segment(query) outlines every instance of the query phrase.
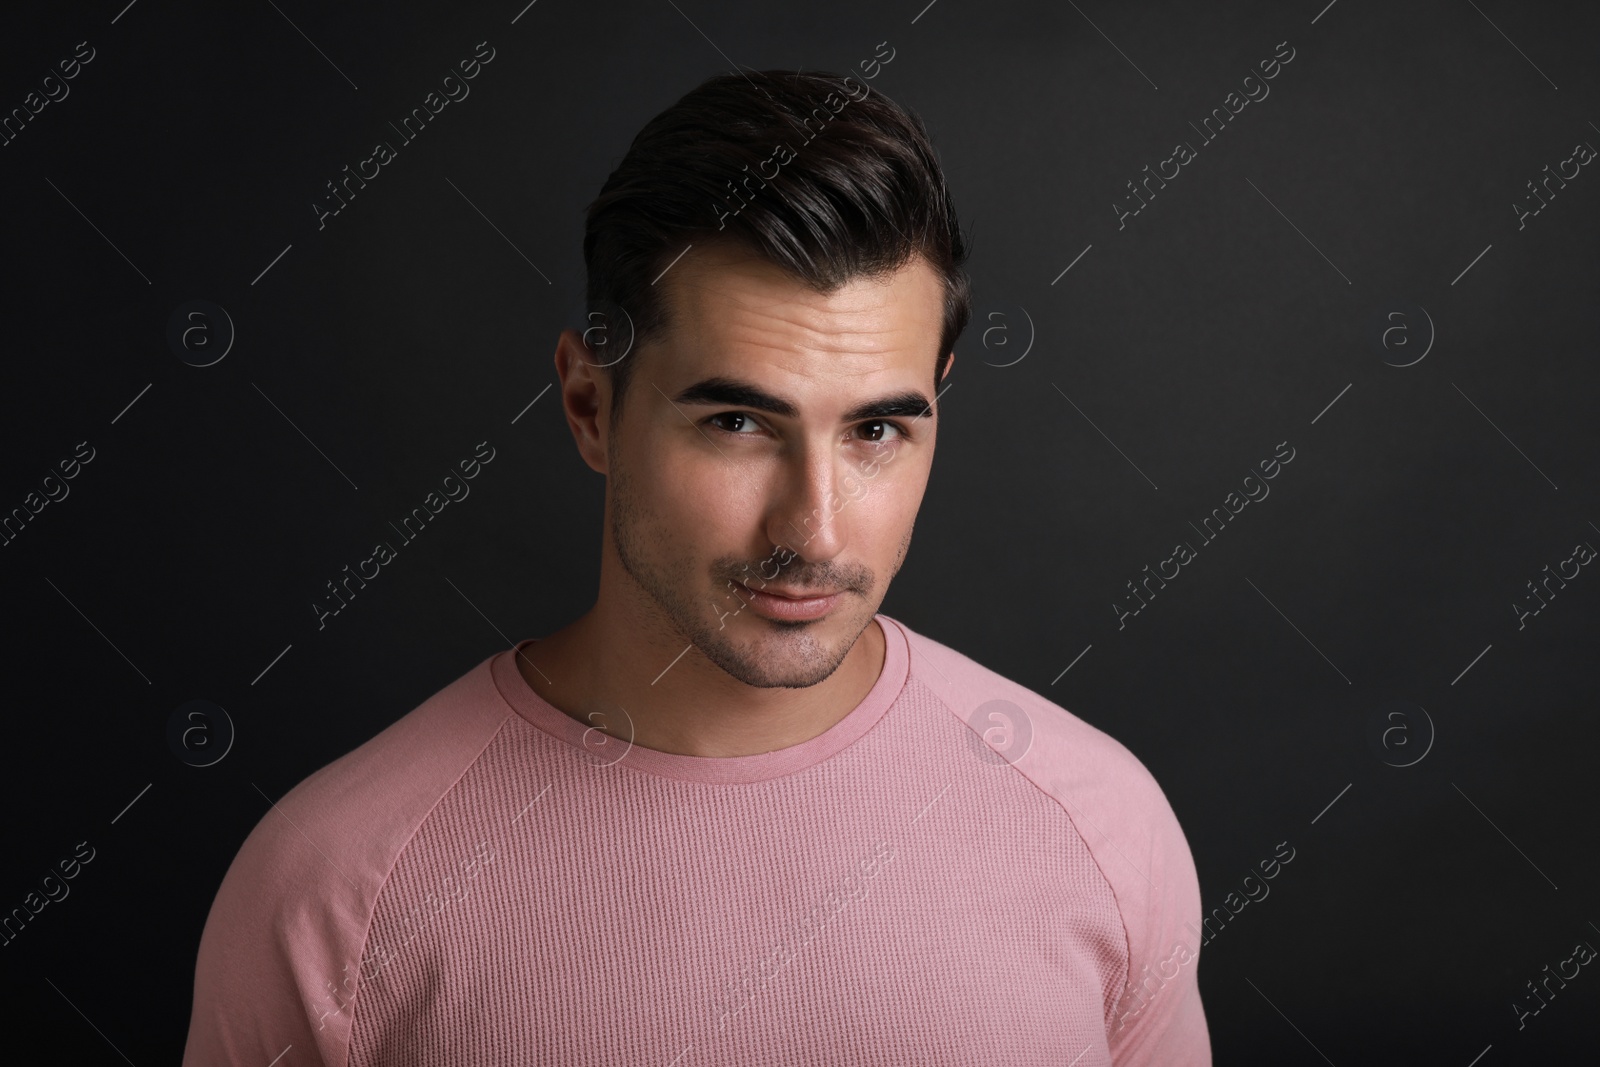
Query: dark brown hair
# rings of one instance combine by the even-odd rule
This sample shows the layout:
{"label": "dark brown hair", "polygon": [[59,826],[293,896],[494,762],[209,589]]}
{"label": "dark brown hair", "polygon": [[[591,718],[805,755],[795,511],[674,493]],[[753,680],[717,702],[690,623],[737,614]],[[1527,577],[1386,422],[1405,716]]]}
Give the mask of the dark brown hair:
{"label": "dark brown hair", "polygon": [[825,295],[857,277],[883,277],[921,254],[945,281],[941,346],[935,356],[934,388],[970,315],[970,284],[962,267],[968,253],[935,151],[921,118],[855,78],[814,71],[770,70],[726,73],[708,79],[644,125],[588,210],[584,243],[590,330],[584,336],[596,361],[611,377],[615,423],[635,360],[627,355],[671,326],[669,309],[655,281],[691,243],[727,240],[739,243]]}

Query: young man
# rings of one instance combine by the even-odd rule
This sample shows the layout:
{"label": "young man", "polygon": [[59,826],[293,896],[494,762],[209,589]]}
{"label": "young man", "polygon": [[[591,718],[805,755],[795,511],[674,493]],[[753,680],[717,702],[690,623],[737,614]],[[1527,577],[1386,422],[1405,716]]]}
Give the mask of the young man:
{"label": "young man", "polygon": [[1157,782],[1125,747],[1069,712],[876,610],[905,558],[934,455],[938,392],[969,314],[963,237],[921,121],[853,79],[775,70],[713,77],[645,127],[588,212],[589,331],[564,331],[555,352],[565,414],[584,462],[607,478],[599,594],[591,610],[561,630],[493,654],[371,740],[298,784],[256,825],[225,878],[202,937],[185,1065],[489,1065],[968,1064],[1205,1067],[1211,1055],[1197,980],[1200,904],[1195,868],[1181,829]]}

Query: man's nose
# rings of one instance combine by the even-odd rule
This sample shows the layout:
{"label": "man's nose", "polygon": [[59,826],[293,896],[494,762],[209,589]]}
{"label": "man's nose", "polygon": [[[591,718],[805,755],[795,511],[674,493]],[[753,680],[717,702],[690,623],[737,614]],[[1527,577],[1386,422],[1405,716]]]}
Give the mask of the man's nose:
{"label": "man's nose", "polygon": [[832,449],[808,444],[786,470],[777,501],[769,514],[767,531],[774,544],[784,546],[804,560],[828,560],[838,555],[847,544],[849,519],[841,486],[844,463]]}

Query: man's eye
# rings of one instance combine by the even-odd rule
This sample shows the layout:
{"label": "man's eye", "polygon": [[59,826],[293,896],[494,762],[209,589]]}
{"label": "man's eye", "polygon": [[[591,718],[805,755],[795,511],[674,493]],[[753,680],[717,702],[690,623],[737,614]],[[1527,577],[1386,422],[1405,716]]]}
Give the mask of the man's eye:
{"label": "man's eye", "polygon": [[706,421],[723,432],[733,436],[750,435],[742,429],[729,430],[726,425],[721,424],[718,420],[724,420],[737,426],[743,426],[754,427],[758,425],[751,417],[746,414],[738,412],[726,412],[711,416]]}
{"label": "man's eye", "polygon": [[[708,417],[705,421],[724,434],[731,436],[753,436],[753,431],[760,430],[760,424],[747,413],[739,412],[724,412]],[[879,444],[910,437],[909,432],[899,423],[892,420],[880,419],[859,424],[855,429],[868,444]]]}
{"label": "man's eye", "polygon": [[[899,423],[889,420],[875,420],[861,424],[858,428],[866,432],[866,437],[869,443],[881,443],[898,438],[904,438],[908,436],[907,431]],[[893,434],[889,436],[884,436],[887,430],[892,430]]]}

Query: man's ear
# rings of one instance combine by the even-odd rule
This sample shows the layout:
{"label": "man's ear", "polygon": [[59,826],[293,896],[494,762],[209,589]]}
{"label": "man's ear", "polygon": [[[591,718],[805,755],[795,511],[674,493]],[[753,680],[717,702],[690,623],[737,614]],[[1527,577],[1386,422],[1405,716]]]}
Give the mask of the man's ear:
{"label": "man's ear", "polygon": [[953,350],[949,355],[949,359],[947,363],[944,371],[940,378],[941,382],[947,377],[954,365],[955,359],[955,354]]}
{"label": "man's ear", "polygon": [[599,366],[579,331],[568,328],[560,334],[554,357],[554,361],[561,384],[561,403],[581,457],[596,472],[606,474],[611,394],[611,383],[608,373]]}

